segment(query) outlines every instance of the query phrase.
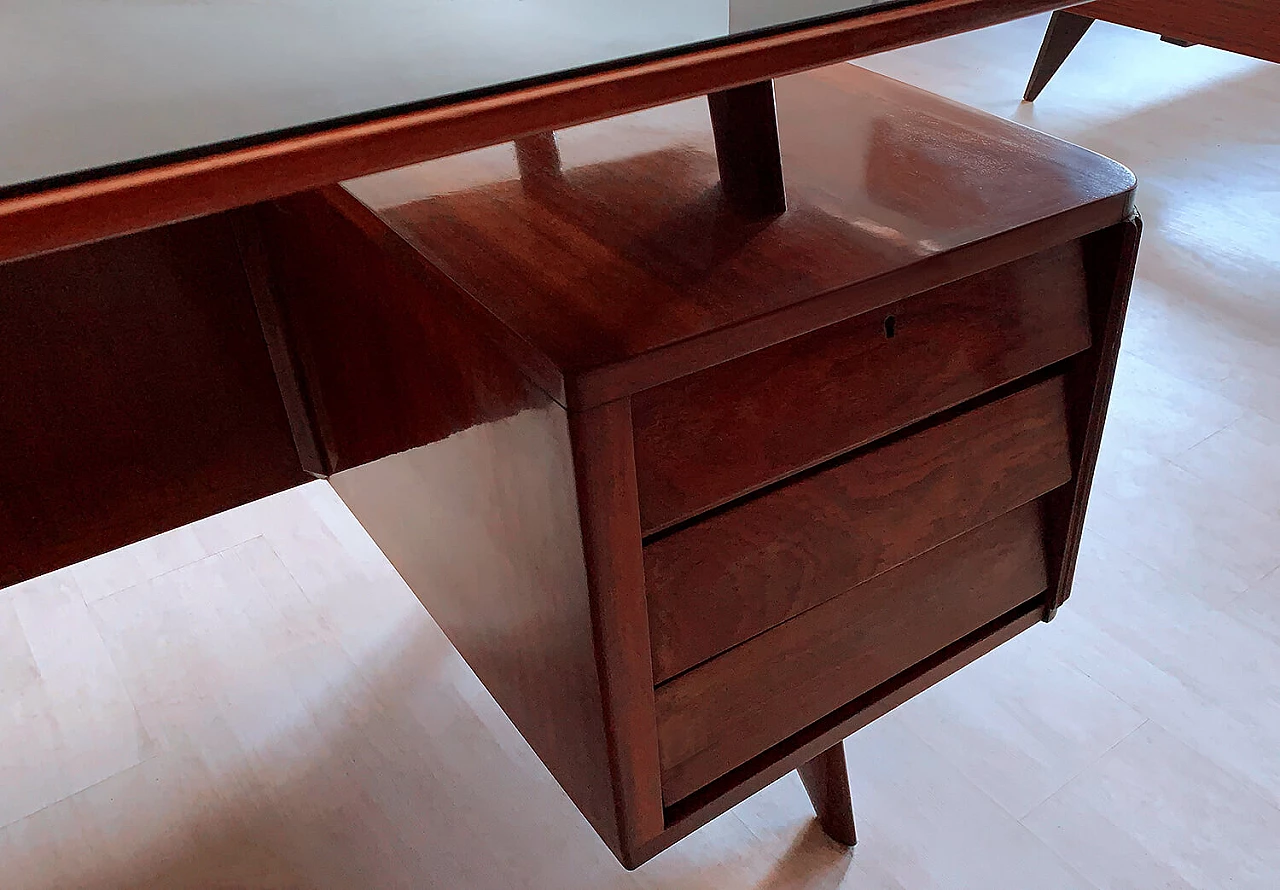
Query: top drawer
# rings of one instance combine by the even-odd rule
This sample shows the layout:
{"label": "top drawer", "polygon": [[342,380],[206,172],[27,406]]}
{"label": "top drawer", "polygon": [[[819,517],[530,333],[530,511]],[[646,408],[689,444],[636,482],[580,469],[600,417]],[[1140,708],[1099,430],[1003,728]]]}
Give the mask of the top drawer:
{"label": "top drawer", "polygon": [[849,450],[1090,347],[1086,286],[1080,245],[1074,242],[916,296],[633,396],[637,470],[642,528],[646,535]]}

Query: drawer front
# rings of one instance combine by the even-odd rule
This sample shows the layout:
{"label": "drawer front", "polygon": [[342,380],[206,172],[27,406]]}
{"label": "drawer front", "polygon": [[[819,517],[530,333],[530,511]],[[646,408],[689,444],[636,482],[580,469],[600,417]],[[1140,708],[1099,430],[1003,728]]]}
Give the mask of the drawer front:
{"label": "drawer front", "polygon": [[636,395],[632,400],[642,527],[646,535],[868,442],[1090,347],[1081,248],[1072,243],[919,295]]}
{"label": "drawer front", "polygon": [[670,805],[949,645],[1043,593],[1047,586],[1040,502],[1033,502],[873,579],[657,688],[656,696],[664,803]]}
{"label": "drawer front", "polygon": [[903,562],[1068,482],[1072,476],[1063,380],[1058,376],[904,438],[885,443],[649,543],[643,550],[655,680],[664,681]]}

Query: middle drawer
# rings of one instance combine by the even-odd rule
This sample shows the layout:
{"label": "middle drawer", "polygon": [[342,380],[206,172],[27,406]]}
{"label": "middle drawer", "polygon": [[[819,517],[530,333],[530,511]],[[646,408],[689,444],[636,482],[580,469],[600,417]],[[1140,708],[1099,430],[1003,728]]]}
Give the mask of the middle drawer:
{"label": "middle drawer", "polygon": [[644,546],[644,560],[655,682],[660,683],[919,554],[1034,499],[1069,481],[1072,475],[1062,377],[1055,377],[914,434],[872,449],[748,501]]}

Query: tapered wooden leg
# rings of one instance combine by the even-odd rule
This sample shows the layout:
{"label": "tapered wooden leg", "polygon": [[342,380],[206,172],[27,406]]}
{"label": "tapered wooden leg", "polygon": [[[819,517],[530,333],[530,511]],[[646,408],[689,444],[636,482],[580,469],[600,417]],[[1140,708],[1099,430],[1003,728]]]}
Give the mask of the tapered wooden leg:
{"label": "tapered wooden leg", "polygon": [[800,767],[798,771],[822,827],[826,834],[839,843],[854,847],[856,843],[856,832],[845,758],[842,742],[837,744]]}
{"label": "tapered wooden leg", "polygon": [[730,205],[741,212],[752,215],[775,215],[785,211],[786,205],[773,85],[771,79],[708,95],[719,170],[723,192]]}
{"label": "tapered wooden leg", "polygon": [[1024,101],[1034,101],[1053,77],[1093,24],[1094,19],[1073,13],[1060,11],[1053,13],[1024,95]]}

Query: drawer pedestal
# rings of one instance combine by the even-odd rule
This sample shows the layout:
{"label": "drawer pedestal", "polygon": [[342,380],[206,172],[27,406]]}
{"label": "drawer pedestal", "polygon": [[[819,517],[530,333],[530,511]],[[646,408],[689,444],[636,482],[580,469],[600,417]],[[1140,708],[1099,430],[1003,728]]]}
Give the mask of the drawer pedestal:
{"label": "drawer pedestal", "polygon": [[842,738],[1057,609],[1068,596],[1140,233],[1130,173],[1107,159],[844,64],[775,83],[785,210],[770,169],[735,169],[750,186],[726,195],[717,158],[752,122],[721,106],[718,143],[706,101],[687,102],[424,164],[260,206],[239,220],[249,255],[261,258],[260,294],[275,369],[312,457],[565,790],[622,862],[632,868],[791,769],[799,769],[825,830],[846,844],[855,841]]}

